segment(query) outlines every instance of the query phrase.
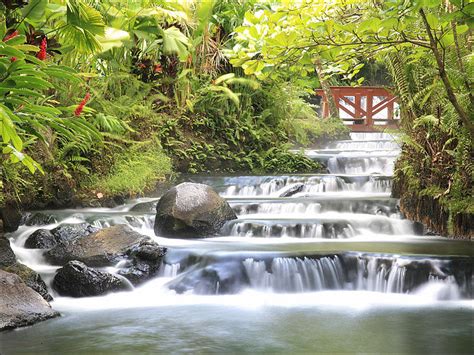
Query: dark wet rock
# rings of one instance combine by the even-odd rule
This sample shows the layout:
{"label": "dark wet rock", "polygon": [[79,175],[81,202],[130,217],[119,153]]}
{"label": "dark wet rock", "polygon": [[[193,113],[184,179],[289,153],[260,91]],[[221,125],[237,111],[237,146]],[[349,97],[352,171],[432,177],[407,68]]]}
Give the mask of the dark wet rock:
{"label": "dark wet rock", "polygon": [[131,212],[150,213],[154,212],[156,208],[157,202],[158,201],[150,201],[148,202],[144,202],[138,203],[131,208],[130,210]]}
{"label": "dark wet rock", "polygon": [[142,240],[139,245],[132,247],[127,253],[127,261],[124,266],[119,272],[119,274],[127,278],[132,284],[136,285],[154,276],[158,272],[163,258],[166,253],[166,248],[161,247],[156,243],[151,240]]}
{"label": "dark wet rock", "polygon": [[34,290],[38,293],[47,301],[52,301],[53,299],[49,293],[47,287],[45,283],[39,274],[30,268],[23,264],[17,262],[9,266],[4,268],[4,271],[18,275],[25,283],[28,286]]}
{"label": "dark wet rock", "polygon": [[12,249],[11,248],[9,240],[7,239],[2,235],[0,235],[0,268],[14,264],[16,262],[16,258],[14,253]]}
{"label": "dark wet rock", "polygon": [[304,184],[302,183],[298,183],[291,186],[291,187],[287,189],[282,193],[281,192],[280,197],[290,197],[302,191],[304,187]]}
{"label": "dark wet rock", "polygon": [[17,230],[20,224],[22,219],[22,215],[19,208],[16,204],[8,203],[4,207],[0,208],[0,218],[3,222],[3,232],[13,232]]}
{"label": "dark wet rock", "polygon": [[26,219],[25,224],[27,226],[41,226],[50,224],[57,223],[57,221],[55,217],[51,215],[47,215],[47,214],[40,212],[38,212],[31,215],[31,216]]}
{"label": "dark wet rock", "polygon": [[124,290],[128,288],[119,278],[109,273],[97,270],[89,267],[83,263],[78,261],[70,261],[65,266],[58,270],[53,280],[53,288],[60,295],[74,297],[85,297],[96,296],[111,292]]}
{"label": "dark wet rock", "polygon": [[110,266],[123,259],[129,250],[140,244],[140,242],[149,238],[136,232],[126,225],[117,225],[100,230],[92,234],[74,239],[70,241],[63,241],[59,243],[53,248],[45,253],[46,259],[53,264],[64,265],[69,261],[78,260],[92,267],[99,266]]}
{"label": "dark wet rock", "polygon": [[42,229],[38,229],[29,236],[25,243],[24,247],[31,249],[49,249],[55,246],[58,243],[52,233],[48,230]]}
{"label": "dark wet rock", "polygon": [[33,324],[54,317],[59,316],[59,313],[51,309],[49,303],[43,299],[40,295],[25,284],[17,275],[0,270],[0,330],[12,329]]}
{"label": "dark wet rock", "polygon": [[68,241],[81,237],[83,237],[99,231],[99,228],[93,226],[87,223],[81,223],[77,224],[62,224],[55,228],[50,231],[56,238],[57,242]]}
{"label": "dark wet rock", "polygon": [[248,286],[249,282],[241,261],[233,260],[232,261],[220,262],[208,265],[202,268],[191,269],[180,277],[174,280],[169,284],[169,288],[179,293],[191,291],[196,294],[235,294],[242,290],[242,288]]}
{"label": "dark wet rock", "polygon": [[49,249],[62,242],[70,241],[77,238],[83,237],[98,231],[99,229],[87,223],[81,223],[79,224],[63,224],[51,230],[39,229],[32,233],[25,242],[25,248]]}
{"label": "dark wet rock", "polygon": [[221,197],[209,186],[203,184],[189,183],[182,183],[168,190],[161,198],[157,205],[154,229],[156,235],[167,237],[199,237],[216,235],[226,222],[237,218],[234,212],[225,199]]}

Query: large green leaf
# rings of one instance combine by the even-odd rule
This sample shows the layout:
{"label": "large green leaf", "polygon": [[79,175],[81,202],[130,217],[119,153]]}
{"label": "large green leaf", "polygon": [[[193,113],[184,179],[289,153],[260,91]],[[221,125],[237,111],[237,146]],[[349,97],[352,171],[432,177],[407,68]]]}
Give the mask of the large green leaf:
{"label": "large green leaf", "polygon": [[101,44],[95,36],[103,36],[105,33],[105,23],[100,13],[95,9],[84,2],[79,0],[69,0],[67,4],[67,9],[66,16],[67,22],[66,26],[61,29],[62,36],[66,44],[73,45],[80,52],[89,52],[94,53],[101,50]]}
{"label": "large green leaf", "polygon": [[97,38],[100,43],[102,47],[102,51],[106,51],[112,48],[117,47],[121,47],[125,41],[130,40],[130,34],[126,31],[110,27],[106,27],[104,35],[97,36]]}
{"label": "large green leaf", "polygon": [[163,43],[163,52],[166,54],[175,54],[179,56],[180,60],[185,60],[188,55],[189,39],[181,32],[180,32],[178,28],[174,27],[170,27],[162,31]]}
{"label": "large green leaf", "polygon": [[46,0],[31,0],[27,3],[29,4],[23,8],[22,12],[22,16],[26,18],[27,21],[32,22],[37,22],[43,20],[44,20],[45,12],[48,1]]}

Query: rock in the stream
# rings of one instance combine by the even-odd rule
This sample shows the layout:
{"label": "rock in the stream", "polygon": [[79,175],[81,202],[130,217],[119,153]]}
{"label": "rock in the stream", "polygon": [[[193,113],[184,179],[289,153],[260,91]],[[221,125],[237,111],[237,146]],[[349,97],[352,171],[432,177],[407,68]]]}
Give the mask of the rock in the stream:
{"label": "rock in the stream", "polygon": [[27,226],[39,226],[57,223],[57,221],[55,217],[51,215],[48,215],[42,212],[38,212],[31,215],[26,219],[25,224]]}
{"label": "rock in the stream", "polygon": [[48,249],[54,247],[57,243],[56,239],[50,231],[45,229],[38,229],[29,236],[25,243],[24,247],[30,249]]}
{"label": "rock in the stream", "polygon": [[280,197],[290,197],[302,191],[304,187],[304,184],[302,183],[298,183],[293,185],[292,185],[280,194]]}
{"label": "rock in the stream", "polygon": [[87,266],[83,263],[78,261],[71,261],[58,270],[53,280],[53,289],[63,296],[78,297],[85,297],[96,296],[115,291],[119,291],[127,289],[120,279],[112,274],[94,269]]}
{"label": "rock in the stream", "polygon": [[249,281],[242,264],[242,262],[234,260],[219,262],[201,268],[191,269],[169,283],[168,287],[178,293],[182,293],[191,291],[195,294],[213,295],[218,294],[236,294],[249,285]]}
{"label": "rock in the stream", "polygon": [[0,235],[0,268],[8,266],[13,264],[16,262],[16,258],[14,253],[12,249],[11,248],[9,240],[7,239],[2,235]]}
{"label": "rock in the stream", "polygon": [[5,270],[4,271],[18,275],[25,283],[28,286],[34,290],[38,293],[47,301],[52,301],[53,299],[49,293],[47,287],[45,283],[39,274],[30,268],[23,264],[17,262],[13,264],[2,269]]}
{"label": "rock in the stream", "polygon": [[214,235],[218,233],[221,228],[226,222],[237,218],[234,212],[225,199],[221,197],[209,186],[203,184],[191,183],[182,183],[172,188],[165,193],[158,202],[154,229],[156,236],[173,237],[201,237]]}
{"label": "rock in the stream", "polygon": [[87,223],[81,223],[77,224],[63,224],[51,230],[39,229],[32,233],[25,242],[25,248],[50,249],[59,243],[68,241],[91,234],[98,231],[99,229]]}
{"label": "rock in the stream", "polygon": [[50,262],[57,265],[64,265],[70,261],[77,260],[82,262],[91,267],[110,266],[123,259],[131,249],[139,245],[144,240],[149,240],[149,238],[136,232],[126,225],[117,225],[100,230],[92,234],[74,239],[70,241],[63,241],[57,244],[56,246],[45,253],[46,259]]}
{"label": "rock in the stream", "polygon": [[99,231],[99,228],[93,226],[88,223],[81,223],[77,224],[62,224],[55,228],[50,231],[55,237],[58,242],[61,242],[67,240],[72,240],[81,237],[83,237],[96,232]]}
{"label": "rock in the stream", "polygon": [[15,274],[21,278],[27,285],[37,292],[47,301],[51,301],[52,299],[51,295],[48,292],[46,285],[38,273],[28,267],[27,266],[17,262],[14,252],[11,248],[9,240],[4,237],[0,235],[0,268],[7,272]]}
{"label": "rock in the stream", "polygon": [[124,266],[119,272],[119,274],[127,278],[132,284],[136,285],[150,278],[156,274],[160,267],[162,259],[166,253],[166,248],[161,247],[156,243],[150,240],[142,240],[140,244],[130,249],[127,253],[127,261]]}
{"label": "rock in the stream", "polygon": [[18,327],[30,325],[59,315],[59,313],[51,309],[50,305],[36,292],[29,287],[21,280],[19,276],[0,270],[0,330],[12,329]]}

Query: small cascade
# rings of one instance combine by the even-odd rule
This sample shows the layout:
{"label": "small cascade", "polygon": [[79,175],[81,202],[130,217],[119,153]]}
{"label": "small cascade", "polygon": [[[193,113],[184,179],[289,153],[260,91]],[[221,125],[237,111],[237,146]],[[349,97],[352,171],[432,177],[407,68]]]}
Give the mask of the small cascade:
{"label": "small cascade", "polygon": [[210,258],[203,259],[186,270],[168,285],[172,289],[203,294],[219,294],[218,285],[232,284],[225,293],[237,293],[246,288],[275,293],[291,293],[312,292],[330,290],[365,291],[382,293],[419,294],[430,292],[441,299],[457,300],[462,298],[469,299],[473,297],[471,288],[472,276],[472,266],[465,269],[466,258],[455,261],[444,259],[422,259],[413,257],[381,256],[369,254],[346,253],[324,256],[280,257],[242,257],[241,261],[233,259],[229,261]]}
{"label": "small cascade", "polygon": [[387,157],[383,156],[371,157],[360,157],[356,156],[352,157],[342,156],[333,156],[328,159],[326,164],[329,171],[336,174],[371,174],[392,175],[393,173],[395,157]]}
{"label": "small cascade", "polygon": [[370,193],[374,191],[383,192],[391,192],[392,186],[392,181],[391,179],[376,177],[378,176],[370,176],[368,181],[364,183],[361,190]]}
{"label": "small cascade", "polygon": [[400,148],[392,135],[381,133],[351,133],[351,140],[338,141],[331,143],[325,148],[316,150],[312,149],[306,150],[305,153],[309,158],[319,161],[327,167],[331,174],[349,174],[353,175],[372,174],[376,174],[389,176],[393,175],[394,161],[400,152]]}
{"label": "small cascade", "polygon": [[325,257],[318,259],[302,258],[274,258],[268,268],[265,262],[249,258],[242,262],[249,279],[250,286],[255,289],[276,292],[281,292],[288,293],[297,292],[318,291],[330,289],[343,289],[345,284],[343,268],[337,256],[333,258]]}
{"label": "small cascade", "polygon": [[399,150],[400,148],[399,144],[393,141],[389,140],[382,140],[362,141],[347,140],[343,141],[337,141],[329,145],[326,149],[328,150],[351,151],[366,151],[381,150],[388,151]]}
{"label": "small cascade", "polygon": [[405,235],[413,233],[413,224],[409,221],[398,218],[394,215],[386,216],[382,211],[375,215],[334,212],[320,213],[312,215],[299,213],[279,215],[275,214],[250,214],[242,215],[239,219],[228,222],[221,231],[222,235],[230,236],[253,237],[272,237],[315,238],[338,239],[352,238],[358,235]]}
{"label": "small cascade", "polygon": [[309,216],[316,216],[322,213],[334,211],[345,213],[351,213],[375,215],[382,215],[392,217],[398,213],[397,202],[395,199],[381,200],[364,200],[358,199],[352,200],[348,199],[330,200],[324,199],[314,202],[308,199],[296,199],[299,202],[290,202],[294,199],[287,200],[286,199],[259,202],[251,201],[249,202],[231,201],[231,206],[237,214],[245,218],[245,215],[254,214],[281,215],[290,215],[299,214]]}
{"label": "small cascade", "polygon": [[385,193],[390,192],[391,184],[391,180],[384,176],[369,176],[365,175],[357,176],[318,175],[314,176],[295,176],[273,177],[262,177],[258,180],[247,181],[245,180],[235,183],[235,179],[231,180],[233,184],[226,186],[221,195],[227,198],[240,197],[258,197],[262,196],[273,197],[293,197],[308,196],[332,192],[343,192],[366,191],[373,193]]}
{"label": "small cascade", "polygon": [[169,278],[175,278],[178,274],[180,270],[181,266],[180,263],[176,263],[172,264],[163,263],[160,267],[158,276],[160,277]]}
{"label": "small cascade", "polygon": [[266,222],[239,222],[232,225],[227,235],[231,236],[269,238],[303,238],[345,239],[354,237],[356,233],[351,225],[343,222],[333,223],[293,223],[289,222],[285,223],[278,222],[273,224]]}

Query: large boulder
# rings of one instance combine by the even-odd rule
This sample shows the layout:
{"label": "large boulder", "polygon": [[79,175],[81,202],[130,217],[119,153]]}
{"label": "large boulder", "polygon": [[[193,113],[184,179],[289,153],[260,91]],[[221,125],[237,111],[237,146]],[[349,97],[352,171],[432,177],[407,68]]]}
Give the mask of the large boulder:
{"label": "large boulder", "polygon": [[83,237],[98,231],[99,229],[87,223],[81,223],[77,224],[63,224],[51,230],[39,229],[32,233],[25,242],[25,248],[48,249],[52,248],[59,243],[69,241],[81,237]]}
{"label": "large boulder", "polygon": [[58,316],[59,313],[51,309],[51,306],[40,295],[25,284],[19,276],[0,270],[0,330],[12,329],[18,327],[30,325],[35,323],[41,321]]}
{"label": "large boulder", "polygon": [[58,270],[53,280],[53,288],[60,295],[74,297],[86,297],[102,295],[109,292],[125,290],[127,287],[119,278],[109,273],[90,268],[83,263],[78,261],[71,261]]}
{"label": "large boulder", "polygon": [[170,189],[162,196],[157,205],[154,231],[157,236],[170,237],[203,237],[217,234],[222,227],[226,222],[237,218],[234,211],[229,205],[226,200],[221,197],[209,186],[203,184],[191,183],[182,183]]}
{"label": "large boulder", "polygon": [[28,286],[41,295],[48,302],[53,300],[52,296],[49,294],[48,289],[45,283],[39,274],[32,269],[25,265],[17,262],[9,266],[3,268],[4,271],[15,274],[21,278],[25,283]]}
{"label": "large boulder", "polygon": [[91,267],[95,267],[110,266],[127,257],[127,253],[132,249],[140,244],[143,240],[150,240],[149,238],[138,233],[126,225],[117,225],[100,230],[92,234],[74,239],[70,241],[64,241],[57,244],[56,246],[45,253],[46,259],[50,262],[57,265],[64,265],[70,261],[76,260],[82,262]]}

